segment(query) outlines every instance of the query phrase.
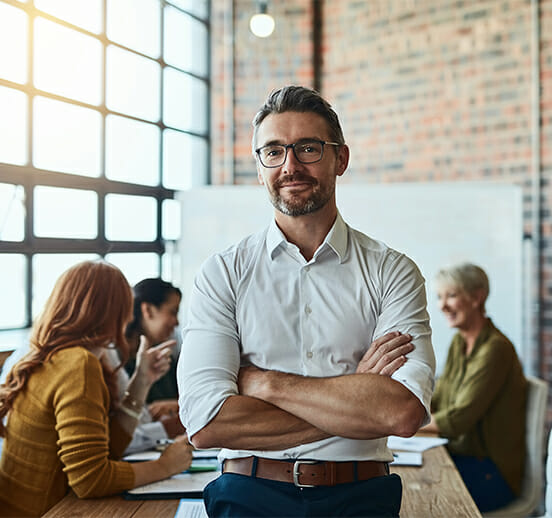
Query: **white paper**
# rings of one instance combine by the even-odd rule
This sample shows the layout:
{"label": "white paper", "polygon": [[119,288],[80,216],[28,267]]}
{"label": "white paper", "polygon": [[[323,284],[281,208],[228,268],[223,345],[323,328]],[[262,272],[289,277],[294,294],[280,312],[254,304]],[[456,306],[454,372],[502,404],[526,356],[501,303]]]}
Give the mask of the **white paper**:
{"label": "white paper", "polygon": [[174,517],[175,518],[208,518],[203,501],[200,499],[181,499],[179,506]]}
{"label": "white paper", "polygon": [[129,490],[128,493],[134,495],[150,494],[152,493],[165,494],[185,492],[193,493],[194,492],[202,492],[205,486],[220,475],[221,471],[206,471],[208,472],[186,473],[181,473],[160,481],[145,485]]}
{"label": "white paper", "polygon": [[419,452],[398,451],[393,453],[394,460],[390,463],[391,465],[410,466],[422,466],[422,454],[423,453]]}
{"label": "white paper", "polygon": [[[155,450],[148,450],[127,455],[123,457],[122,461],[135,462],[142,461],[157,460],[161,456],[161,451],[153,449]],[[194,459],[216,459],[221,449],[208,449],[206,450],[193,450],[192,453]]]}
{"label": "white paper", "polygon": [[220,453],[220,449],[204,449],[202,450],[193,450],[192,454],[194,459],[199,458],[217,458],[219,453]]}
{"label": "white paper", "polygon": [[425,436],[415,436],[408,438],[393,436],[389,436],[387,443],[388,448],[395,452],[400,450],[404,451],[421,452],[431,448],[446,444],[449,440],[445,438]]}
{"label": "white paper", "polygon": [[161,456],[161,452],[157,450],[145,450],[147,451],[138,452],[127,455],[122,458],[123,461],[132,462],[148,461],[152,460],[156,460]]}

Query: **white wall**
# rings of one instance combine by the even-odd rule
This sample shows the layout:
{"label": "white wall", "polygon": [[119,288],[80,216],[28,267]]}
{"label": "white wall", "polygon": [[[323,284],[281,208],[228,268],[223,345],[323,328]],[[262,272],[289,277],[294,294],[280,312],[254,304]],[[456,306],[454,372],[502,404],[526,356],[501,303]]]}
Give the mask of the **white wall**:
{"label": "white wall", "polygon": [[[428,300],[438,372],[442,370],[453,331],[448,328],[437,307],[433,278],[438,268],[462,261],[471,261],[483,267],[489,276],[491,287],[487,310],[496,325],[513,341],[522,357],[523,318],[522,229],[522,196],[520,187],[509,185],[476,182],[447,184],[362,184],[338,185],[337,192],[338,205],[345,220],[352,226],[408,255],[418,264],[427,282]],[[182,270],[183,310],[187,308],[190,287],[194,276],[202,261],[211,253],[221,250],[265,226],[272,218],[272,208],[263,187],[257,186],[202,187],[181,194],[183,211],[181,248]]]}

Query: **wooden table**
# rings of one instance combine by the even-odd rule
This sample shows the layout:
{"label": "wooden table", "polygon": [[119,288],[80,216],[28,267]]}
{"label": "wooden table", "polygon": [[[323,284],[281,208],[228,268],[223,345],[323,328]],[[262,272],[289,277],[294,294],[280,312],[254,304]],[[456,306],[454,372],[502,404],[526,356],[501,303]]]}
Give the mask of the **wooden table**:
{"label": "wooden table", "polygon": [[[403,494],[401,518],[480,518],[481,515],[466,488],[444,445],[423,452],[423,467],[395,466],[390,470],[400,475],[403,482]],[[149,518],[153,516],[161,518],[173,518],[180,500],[163,500],[127,501],[120,496],[108,497],[99,499],[79,500],[71,493],[44,515],[43,518],[86,518],[110,516],[121,518]]]}

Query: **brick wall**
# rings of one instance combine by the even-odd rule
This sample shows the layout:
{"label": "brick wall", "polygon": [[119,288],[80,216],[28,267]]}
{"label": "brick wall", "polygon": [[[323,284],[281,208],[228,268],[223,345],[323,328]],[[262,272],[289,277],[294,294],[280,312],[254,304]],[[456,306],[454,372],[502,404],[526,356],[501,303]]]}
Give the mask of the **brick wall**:
{"label": "brick wall", "polygon": [[[321,92],[338,110],[352,154],[350,169],[343,179],[350,182],[398,182],[478,180],[514,183],[524,188],[524,217],[526,234],[531,234],[534,206],[532,148],[532,72],[531,59],[533,26],[530,0],[323,0],[322,5],[322,59]],[[312,43],[312,4],[310,0],[272,0],[268,6],[276,21],[276,32],[266,40],[257,39],[248,31],[248,20],[255,7],[254,0],[213,0],[213,161],[213,183],[245,183],[257,181],[250,146],[252,116],[272,88],[291,83],[313,86]],[[542,282],[540,288],[540,314],[542,326],[538,356],[541,377],[552,383],[552,0],[540,0],[540,4],[541,182]],[[220,17],[233,4],[233,74],[227,75],[228,61],[220,60],[222,53],[228,58],[228,50],[220,49],[224,31],[216,30]],[[219,110],[227,87],[231,84],[234,97],[231,110]],[[219,129],[225,125],[233,128],[222,151],[218,146]]]}

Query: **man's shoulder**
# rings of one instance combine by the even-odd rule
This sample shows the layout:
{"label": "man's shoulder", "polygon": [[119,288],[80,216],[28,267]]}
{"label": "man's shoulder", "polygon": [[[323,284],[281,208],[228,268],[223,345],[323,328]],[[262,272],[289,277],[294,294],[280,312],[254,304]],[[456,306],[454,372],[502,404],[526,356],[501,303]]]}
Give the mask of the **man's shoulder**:
{"label": "man's shoulder", "polygon": [[248,235],[237,242],[223,249],[212,254],[204,261],[200,270],[205,273],[214,273],[214,271],[222,269],[226,270],[230,269],[234,270],[237,267],[248,263],[256,256],[258,252],[264,245],[266,238],[267,229],[266,228],[253,234]]}
{"label": "man's shoulder", "polygon": [[265,241],[268,228],[265,228],[252,234],[247,235],[237,242],[227,247],[214,255],[219,255],[223,257],[228,256],[244,254],[247,254],[258,247],[263,245]]}
{"label": "man's shoulder", "polygon": [[353,243],[367,253],[393,258],[403,257],[405,254],[391,247],[384,242],[368,235],[363,232],[348,225],[348,227],[350,238]]}

